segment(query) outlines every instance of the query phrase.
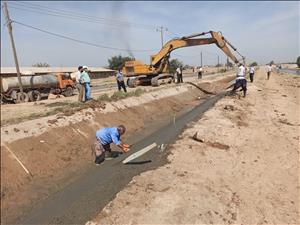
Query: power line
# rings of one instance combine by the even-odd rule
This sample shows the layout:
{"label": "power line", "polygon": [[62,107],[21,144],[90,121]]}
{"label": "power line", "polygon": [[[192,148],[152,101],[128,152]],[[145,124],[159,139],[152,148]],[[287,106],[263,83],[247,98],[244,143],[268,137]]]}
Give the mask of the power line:
{"label": "power line", "polygon": [[[12,2],[10,3],[16,4],[23,7],[28,8],[44,11],[52,12],[53,13],[57,13],[61,15],[76,17],[81,18],[85,18],[101,20],[108,20],[111,22],[120,24],[124,25],[125,24],[130,24],[127,22],[121,21],[109,19],[98,17],[93,17],[89,15],[78,13],[78,12],[55,9],[48,7],[30,3],[26,2],[27,3],[19,2]],[[66,12],[68,13],[65,13]]]}
{"label": "power line", "polygon": [[77,18],[95,21],[103,23],[106,23],[107,25],[122,26],[133,26],[145,29],[150,29],[152,30],[156,28],[156,26],[143,24],[128,22],[118,20],[92,16],[73,11],[70,11],[52,8],[45,6],[43,6],[36,4],[25,2],[27,3],[21,2],[11,2],[9,3],[14,5],[14,6],[18,5],[17,6],[41,11],[41,12],[45,12],[53,14],[54,12],[55,16]]}
{"label": "power line", "polygon": [[168,32],[176,37],[180,37],[181,35],[178,34],[173,32],[168,29],[167,32]]}
{"label": "power line", "polygon": [[51,16],[64,18],[78,21],[81,21],[99,24],[107,25],[109,26],[120,27],[120,25],[106,24],[99,21],[96,21],[88,19],[84,19],[68,16],[61,15],[50,13],[45,12],[37,11],[30,9],[26,9],[20,8],[13,6],[8,7],[11,9],[15,9],[25,11],[32,12],[44,15],[49,15]]}
{"label": "power line", "polygon": [[79,43],[84,44],[95,47],[107,49],[114,50],[124,51],[141,52],[149,52],[158,51],[156,50],[135,50],[119,48],[111,47],[97,44],[85,41],[80,40],[70,37],[63,35],[48,31],[29,25],[13,20],[12,22],[13,22],[16,24],[22,25],[22,26],[36,30],[44,33],[69,40]]}

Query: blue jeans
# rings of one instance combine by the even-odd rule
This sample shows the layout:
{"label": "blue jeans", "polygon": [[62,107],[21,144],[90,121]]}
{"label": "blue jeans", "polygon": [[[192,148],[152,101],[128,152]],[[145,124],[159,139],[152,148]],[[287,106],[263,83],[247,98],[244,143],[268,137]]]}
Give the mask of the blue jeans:
{"label": "blue jeans", "polygon": [[92,99],[91,98],[90,93],[91,95],[91,91],[90,84],[91,83],[87,82],[85,84],[84,82],[85,88],[85,101]]}

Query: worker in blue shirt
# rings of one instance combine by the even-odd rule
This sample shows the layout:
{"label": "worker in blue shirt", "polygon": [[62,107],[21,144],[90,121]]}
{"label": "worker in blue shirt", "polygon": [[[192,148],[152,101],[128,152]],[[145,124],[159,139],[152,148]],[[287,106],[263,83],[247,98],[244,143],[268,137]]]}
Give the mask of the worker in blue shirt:
{"label": "worker in blue shirt", "polygon": [[113,143],[121,149],[123,150],[121,151],[125,153],[130,150],[129,149],[129,145],[121,143],[120,137],[124,134],[126,130],[125,126],[121,125],[118,125],[120,126],[99,129],[96,133],[96,141],[94,142],[93,149],[95,156],[95,164],[98,165],[105,160],[105,156],[107,152],[110,157],[116,157],[120,154],[122,153],[118,152],[114,152],[115,154],[111,151],[110,144]]}
{"label": "worker in blue shirt", "polygon": [[84,66],[82,67],[83,71],[81,73],[80,79],[81,79],[84,85],[85,89],[85,101],[88,101],[92,99],[91,96],[90,79],[88,72],[87,73],[88,69],[87,66]]}
{"label": "worker in blue shirt", "polygon": [[116,77],[118,88],[118,89],[120,92],[122,87],[125,93],[126,92],[127,92],[124,80],[123,75],[120,69],[119,68],[117,75],[116,73]]}

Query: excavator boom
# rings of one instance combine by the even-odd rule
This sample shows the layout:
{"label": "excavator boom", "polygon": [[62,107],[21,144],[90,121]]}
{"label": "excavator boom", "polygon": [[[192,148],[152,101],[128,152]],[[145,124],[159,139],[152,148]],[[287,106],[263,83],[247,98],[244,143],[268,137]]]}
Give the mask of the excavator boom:
{"label": "excavator boom", "polygon": [[[203,45],[216,44],[234,63],[238,63],[239,62],[235,56],[232,53],[226,44],[226,43],[230,43],[218,32],[210,31],[209,32],[205,32],[188,36],[171,40],[164,45],[160,51],[156,54],[151,63],[151,66],[158,68],[161,61],[167,56],[174,50],[179,48],[195,46],[199,45]],[[207,34],[210,33],[212,37],[210,38],[194,38]],[[231,44],[229,46],[235,51],[236,51],[236,47],[235,49]]]}
{"label": "excavator boom", "polygon": [[[230,48],[238,53],[244,61],[244,58],[230,42],[226,40],[220,32],[209,31],[173,39],[167,42],[160,50],[157,54],[151,56],[150,65],[144,64],[139,61],[131,61],[125,62],[125,65],[123,69],[123,74],[128,77],[134,77],[134,79],[128,79],[127,84],[132,87],[149,80],[150,79],[152,85],[159,85],[157,80],[163,78],[160,74],[166,74],[165,77],[168,77],[169,69],[169,61],[170,53],[175,50],[181,48],[201,45],[205,45],[216,44],[224,53],[228,57],[235,63],[239,63],[239,61],[230,49]],[[201,36],[205,35],[210,33],[211,37],[209,38],[198,38]]]}

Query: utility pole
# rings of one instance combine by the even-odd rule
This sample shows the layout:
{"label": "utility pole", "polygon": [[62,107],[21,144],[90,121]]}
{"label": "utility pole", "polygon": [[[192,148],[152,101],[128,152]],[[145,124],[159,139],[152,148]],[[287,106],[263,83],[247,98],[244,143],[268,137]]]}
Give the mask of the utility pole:
{"label": "utility pole", "polygon": [[161,42],[162,48],[164,44],[163,37],[163,33],[164,31],[168,31],[168,28],[166,28],[162,26],[158,28],[155,30],[161,33]]}
{"label": "utility pole", "polygon": [[5,1],[3,4],[3,9],[6,19],[7,26],[10,38],[10,40],[13,52],[16,69],[18,78],[19,85],[21,96],[21,101],[25,100],[24,99],[23,88],[22,84],[21,77],[18,60],[17,56],[16,49],[13,37],[12,30],[12,21],[9,16],[8,7],[7,9],[7,4]]}
{"label": "utility pole", "polygon": [[201,59],[201,67],[203,67],[203,61],[202,54],[202,50],[200,55]]}

